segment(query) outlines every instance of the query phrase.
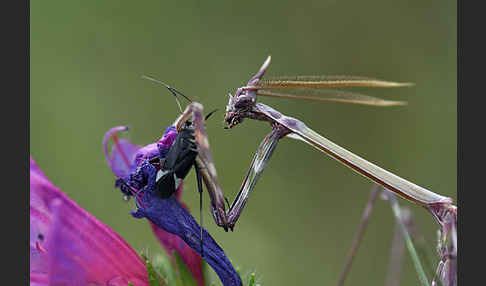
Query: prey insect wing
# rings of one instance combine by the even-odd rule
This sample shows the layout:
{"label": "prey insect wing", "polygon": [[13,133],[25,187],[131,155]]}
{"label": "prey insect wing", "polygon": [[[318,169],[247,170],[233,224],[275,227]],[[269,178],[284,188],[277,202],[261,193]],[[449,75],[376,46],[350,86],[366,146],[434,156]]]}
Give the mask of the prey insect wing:
{"label": "prey insect wing", "polygon": [[179,133],[170,148],[160,169],[157,173],[156,181],[157,187],[157,191],[160,197],[167,198],[171,196],[177,189],[182,181],[187,175],[193,165],[194,162],[197,155],[197,148],[194,142],[193,130],[190,126],[186,125]]}

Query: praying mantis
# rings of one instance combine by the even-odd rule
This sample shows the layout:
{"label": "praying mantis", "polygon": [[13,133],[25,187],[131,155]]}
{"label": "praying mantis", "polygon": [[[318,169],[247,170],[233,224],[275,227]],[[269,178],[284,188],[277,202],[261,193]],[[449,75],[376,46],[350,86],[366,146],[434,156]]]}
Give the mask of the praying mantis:
{"label": "praying mantis", "polygon": [[[277,146],[280,139],[287,137],[300,140],[325,153],[356,172],[402,197],[431,211],[440,224],[446,211],[456,211],[452,205],[452,199],[432,192],[392,173],[366,160],[343,148],[315,132],[300,120],[285,115],[267,105],[257,102],[258,96],[270,96],[274,97],[322,101],[330,101],[378,106],[404,105],[402,101],[390,101],[354,93],[336,91],[330,93],[319,89],[323,88],[346,87],[398,87],[411,85],[408,83],[400,83],[360,77],[289,77],[270,80],[262,80],[271,60],[270,55],[256,74],[249,80],[247,85],[237,89],[234,95],[230,94],[224,117],[228,129],[238,125],[246,118],[268,122],[272,130],[262,141],[254,156],[247,174],[235,199],[227,212],[224,204],[225,198],[217,176],[216,169],[213,162],[203,118],[202,107],[199,103],[192,102],[173,124],[179,129],[183,123],[192,117],[195,130],[195,140],[199,150],[196,162],[206,186],[211,200],[212,215],[217,225],[222,227],[226,230],[233,229],[245,206],[250,194],[264,170]],[[328,95],[328,97],[306,96],[269,92],[270,89],[308,89],[318,95]]]}
{"label": "praying mantis", "polygon": [[[319,94],[319,88],[343,87],[359,86],[364,87],[395,87],[411,85],[407,83],[400,83],[357,77],[309,77],[303,76],[279,78],[271,80],[262,80],[263,76],[271,61],[270,55],[256,74],[251,78],[246,86],[238,88],[234,95],[229,94],[229,98],[224,119],[230,129],[239,124],[246,118],[268,122],[272,130],[262,141],[254,156],[249,169],[238,194],[227,215],[229,228],[233,228],[258,180],[269,161],[280,139],[287,137],[303,141],[377,184],[411,202],[423,207],[429,211],[438,223],[441,231],[438,247],[441,260],[437,268],[437,273],[441,280],[448,285],[456,285],[457,227],[457,209],[451,198],[437,194],[400,177],[366,160],[336,144],[314,131],[301,121],[292,117],[287,116],[267,105],[257,102],[258,96],[267,96],[318,101],[330,101],[363,104],[378,106],[401,105],[405,102],[388,101],[352,93],[335,92],[326,98],[269,92],[270,89],[310,89],[315,94]],[[340,280],[341,286],[348,269],[345,268]],[[422,283],[428,286],[426,277],[421,275]]]}
{"label": "praying mantis", "polygon": [[262,80],[263,76],[271,61],[270,55],[256,74],[251,78],[246,86],[238,88],[234,95],[230,94],[224,119],[230,129],[248,118],[263,121],[270,123],[272,130],[262,141],[254,157],[249,170],[235,201],[230,208],[228,215],[230,229],[234,226],[246,202],[258,179],[264,170],[280,139],[286,136],[295,139],[301,140],[335,159],[353,170],[404,198],[430,210],[439,222],[441,222],[440,206],[446,206],[446,208],[452,204],[452,199],[435,193],[406,180],[362,158],[332,142],[319,134],[297,119],[284,115],[271,107],[257,101],[258,96],[268,96],[299,99],[329,101],[364,104],[379,106],[386,106],[404,104],[398,101],[388,101],[352,93],[335,92],[334,97],[329,98],[309,97],[301,97],[294,95],[267,92],[270,89],[312,88],[350,87],[354,86],[369,87],[397,87],[411,85],[407,83],[399,83],[359,77],[331,77],[327,78],[307,77],[280,78],[273,80]]}

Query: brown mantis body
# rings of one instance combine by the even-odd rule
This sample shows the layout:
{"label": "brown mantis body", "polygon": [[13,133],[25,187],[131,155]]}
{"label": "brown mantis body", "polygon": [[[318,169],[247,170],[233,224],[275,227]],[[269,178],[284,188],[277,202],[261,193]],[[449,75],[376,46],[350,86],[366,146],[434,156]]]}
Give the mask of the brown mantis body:
{"label": "brown mantis body", "polygon": [[234,95],[230,95],[224,119],[230,129],[247,118],[269,122],[272,130],[263,140],[253,159],[250,169],[244,181],[236,200],[231,207],[228,213],[230,227],[233,227],[240,214],[251,191],[254,187],[258,178],[263,171],[279,140],[286,136],[303,141],[335,159],[378,184],[394,192],[403,198],[425,207],[431,211],[440,222],[440,216],[436,211],[443,206],[451,206],[452,199],[435,193],[406,180],[362,158],[332,142],[314,131],[299,120],[285,115],[267,105],[257,102],[257,95],[268,96],[274,96],[282,98],[300,98],[310,100],[322,100],[373,105],[377,106],[400,105],[405,103],[394,101],[387,101],[357,94],[337,92],[334,98],[301,97],[293,95],[273,93],[266,91],[271,89],[308,88],[363,86],[376,87],[395,87],[411,85],[407,83],[399,83],[356,77],[333,77],[325,79],[314,77],[305,77],[283,78],[275,80],[261,80],[271,60],[269,56],[260,69],[250,80],[246,86],[238,89]]}
{"label": "brown mantis body", "polygon": [[[213,217],[217,225],[226,229],[233,229],[259,177],[265,168],[280,139],[286,136],[304,141],[315,148],[325,153],[362,175],[416,204],[429,209],[440,223],[444,210],[443,206],[448,206],[444,209],[451,210],[452,199],[432,192],[398,176],[364,159],[341,147],[315,132],[298,119],[284,115],[271,107],[262,103],[257,102],[257,95],[285,98],[301,98],[294,95],[268,92],[269,89],[310,88],[362,86],[377,87],[396,87],[410,85],[409,83],[398,83],[360,77],[305,77],[283,78],[275,80],[262,80],[263,76],[270,63],[269,56],[260,69],[250,80],[246,86],[237,89],[234,95],[230,95],[224,119],[230,129],[247,118],[269,122],[272,130],[262,141],[253,159],[249,170],[244,180],[237,196],[227,212],[225,208],[223,191],[219,184],[210,149],[204,123],[201,104],[194,102],[190,104],[174,124],[179,130],[182,123],[192,117],[199,154],[196,161],[202,172],[202,176],[211,199],[211,208]],[[378,106],[401,105],[405,103],[398,101],[389,101],[353,93],[335,92],[331,98],[307,97],[302,98],[306,100],[320,100],[362,104]]]}
{"label": "brown mantis body", "polygon": [[[452,204],[452,199],[430,191],[398,176],[366,160],[332,142],[314,131],[299,120],[285,115],[267,105],[257,102],[257,95],[284,98],[351,103],[379,106],[401,105],[405,102],[383,100],[376,98],[352,93],[340,92],[328,93],[332,96],[326,98],[269,92],[268,89],[314,89],[328,87],[366,86],[371,87],[394,87],[410,85],[406,83],[398,83],[372,79],[353,77],[304,77],[282,78],[275,80],[263,80],[262,78],[270,62],[269,56],[260,69],[250,80],[246,86],[237,89],[234,95],[230,95],[224,119],[230,129],[248,118],[268,122],[273,130],[263,140],[254,156],[250,167],[237,196],[227,212],[224,204],[225,198],[219,183],[209,147],[202,114],[202,105],[192,102],[174,124],[178,129],[185,120],[192,116],[195,129],[195,136],[199,151],[196,161],[201,173],[211,199],[212,215],[217,225],[232,230],[242,212],[250,194],[276,148],[279,140],[286,136],[295,139],[301,140],[328,155],[376,183],[406,199],[429,210],[441,226],[442,233],[439,245],[442,249],[441,260],[437,271],[441,276],[448,275],[450,281],[454,281],[457,238],[456,227],[457,207]],[[447,249],[446,238],[450,234],[451,246]],[[319,91],[314,94],[325,95]]]}

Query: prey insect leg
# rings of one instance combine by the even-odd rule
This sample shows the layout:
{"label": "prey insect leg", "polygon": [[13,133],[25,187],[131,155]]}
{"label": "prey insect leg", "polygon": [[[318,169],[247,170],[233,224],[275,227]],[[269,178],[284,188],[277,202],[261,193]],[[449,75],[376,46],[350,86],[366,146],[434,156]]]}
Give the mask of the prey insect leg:
{"label": "prey insect leg", "polygon": [[196,162],[194,162],[194,166],[196,175],[197,183],[200,199],[200,205],[199,203],[200,209],[200,239],[201,253],[201,257],[204,257],[203,238],[203,225],[202,206],[202,190],[203,192],[201,173],[200,175],[200,170]]}

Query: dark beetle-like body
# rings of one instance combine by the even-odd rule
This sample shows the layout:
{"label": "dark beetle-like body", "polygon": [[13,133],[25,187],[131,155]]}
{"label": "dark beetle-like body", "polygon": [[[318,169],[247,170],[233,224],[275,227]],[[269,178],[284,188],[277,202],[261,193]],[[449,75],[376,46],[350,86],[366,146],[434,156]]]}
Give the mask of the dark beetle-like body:
{"label": "dark beetle-like body", "polygon": [[170,148],[163,162],[161,162],[161,169],[157,172],[156,183],[156,191],[159,196],[163,198],[168,198],[177,190],[181,182],[187,175],[194,163],[198,153],[196,143],[195,145],[194,131],[193,127],[188,123],[180,130],[176,138]]}

